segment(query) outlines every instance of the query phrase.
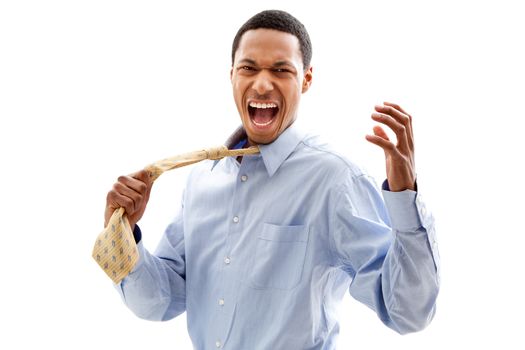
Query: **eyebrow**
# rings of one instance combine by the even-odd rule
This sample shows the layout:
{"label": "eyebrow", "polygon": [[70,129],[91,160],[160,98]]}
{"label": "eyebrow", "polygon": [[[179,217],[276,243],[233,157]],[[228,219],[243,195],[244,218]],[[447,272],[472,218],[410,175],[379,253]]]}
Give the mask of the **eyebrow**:
{"label": "eyebrow", "polygon": [[[271,67],[279,67],[288,66],[294,68],[296,67],[290,62],[285,60],[280,60],[282,61],[278,61],[272,64]],[[250,64],[256,66],[257,66],[257,64],[255,60],[247,58],[246,58],[239,61],[238,64]]]}
{"label": "eyebrow", "polygon": [[240,64],[246,64],[257,65],[255,61],[251,59],[246,58],[241,60],[237,63]]}
{"label": "eyebrow", "polygon": [[283,60],[284,61],[278,61],[276,62],[271,66],[276,67],[289,66],[295,68],[295,67],[291,62]]}

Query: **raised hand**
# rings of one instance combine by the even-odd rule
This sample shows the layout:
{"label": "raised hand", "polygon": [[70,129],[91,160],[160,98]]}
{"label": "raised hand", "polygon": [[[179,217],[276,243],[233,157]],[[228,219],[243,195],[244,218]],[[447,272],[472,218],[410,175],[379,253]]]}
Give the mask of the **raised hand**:
{"label": "raised hand", "polygon": [[408,189],[415,190],[416,173],[415,168],[413,131],[412,124],[412,117],[399,106],[396,104],[388,102],[384,102],[384,104],[375,106],[375,112],[371,116],[374,121],[381,123],[389,127],[395,133],[397,140],[396,145],[391,141],[382,127],[378,125],[373,128],[374,135],[367,135],[366,139],[370,142],[380,147],[384,150],[386,161],[386,170],[388,183],[391,191],[396,192]]}

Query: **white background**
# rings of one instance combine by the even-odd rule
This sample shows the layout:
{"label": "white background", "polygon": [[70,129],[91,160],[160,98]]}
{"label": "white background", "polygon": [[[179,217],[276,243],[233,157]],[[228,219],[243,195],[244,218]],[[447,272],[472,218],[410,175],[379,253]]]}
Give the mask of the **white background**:
{"label": "white background", "polygon": [[[524,113],[525,56],[523,52],[524,18],[517,1],[342,1],[232,1],[19,1],[0,2],[0,228],[0,308],[2,349],[86,349],[118,347],[134,349],[191,349],[184,315],[167,323],[143,322],[126,309],[110,282],[90,257],[93,242],[102,227],[105,195],[118,176],[137,170],[156,159],[221,143],[240,122],[234,105],[229,80],[231,42],[240,24],[262,9],[277,8],[291,12],[307,26],[313,42],[314,81],[311,90],[303,96],[299,122],[305,129],[322,134],[343,153],[369,170],[380,183],[384,177],[383,153],[364,139],[374,124],[370,117],[374,105],[385,100],[398,102],[414,116],[420,191],[436,216],[442,263],[442,287],[435,320],[424,332],[401,337],[381,324],[374,313],[347,296],[340,308],[340,349],[412,349],[479,348],[524,349],[523,225],[522,132]],[[142,224],[145,245],[152,250],[176,208],[187,171],[183,169],[164,175],[156,185]]]}

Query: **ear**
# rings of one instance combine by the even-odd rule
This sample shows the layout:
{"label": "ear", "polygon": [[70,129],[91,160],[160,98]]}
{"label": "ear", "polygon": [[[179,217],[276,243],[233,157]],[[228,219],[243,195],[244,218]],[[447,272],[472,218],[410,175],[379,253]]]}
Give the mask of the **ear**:
{"label": "ear", "polygon": [[230,71],[230,81],[232,81],[233,77],[233,66]]}
{"label": "ear", "polygon": [[310,66],[305,73],[303,78],[302,89],[302,93],[305,93],[310,87],[312,83],[312,78],[313,68],[314,67]]}

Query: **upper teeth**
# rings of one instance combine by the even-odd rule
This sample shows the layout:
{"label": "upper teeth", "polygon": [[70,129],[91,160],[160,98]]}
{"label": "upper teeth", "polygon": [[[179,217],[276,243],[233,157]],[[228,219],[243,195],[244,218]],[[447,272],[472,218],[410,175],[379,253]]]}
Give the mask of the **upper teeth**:
{"label": "upper teeth", "polygon": [[260,103],[250,102],[249,105],[250,107],[257,108],[264,108],[262,109],[271,108],[275,108],[278,106],[274,103]]}

